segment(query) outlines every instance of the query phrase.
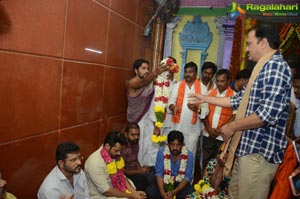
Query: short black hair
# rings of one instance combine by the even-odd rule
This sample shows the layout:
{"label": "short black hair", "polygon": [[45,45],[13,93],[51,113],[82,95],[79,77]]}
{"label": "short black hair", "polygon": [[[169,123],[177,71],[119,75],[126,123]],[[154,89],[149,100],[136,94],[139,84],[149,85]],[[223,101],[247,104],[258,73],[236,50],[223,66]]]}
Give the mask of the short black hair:
{"label": "short black hair", "polygon": [[170,131],[168,135],[168,139],[167,137],[168,143],[170,143],[174,141],[175,140],[179,140],[177,141],[183,144],[184,144],[184,137],[182,133],[182,132],[175,130],[171,131]]}
{"label": "short black hair", "polygon": [[198,69],[198,68],[196,63],[192,62],[189,62],[185,64],[184,69],[189,68],[194,68],[196,73]]}
{"label": "short black hair", "polygon": [[221,69],[217,71],[216,76],[219,76],[225,74],[227,79],[227,82],[230,78],[230,71],[227,69]]}
{"label": "short black hair", "polygon": [[149,62],[147,60],[143,59],[139,59],[135,60],[135,62],[133,63],[133,67],[134,69],[138,69],[143,63],[147,63],[149,66]]}
{"label": "short black hair", "polygon": [[251,71],[252,72],[250,69],[246,68],[247,69],[244,69],[238,72],[235,77],[235,80],[239,80],[243,78],[245,79],[249,79],[251,75]]}
{"label": "short black hair", "polygon": [[111,148],[112,147],[117,143],[118,143],[123,146],[126,144],[126,140],[125,136],[121,133],[117,131],[112,131],[105,137],[104,141],[104,145],[107,144],[109,144]]}
{"label": "short black hair", "polygon": [[72,142],[68,141],[63,143],[62,143],[57,146],[56,151],[56,161],[58,165],[59,160],[63,160],[65,162],[66,159],[68,154],[80,153],[80,149],[78,145]]}
{"label": "short black hair", "polygon": [[278,49],[280,45],[280,37],[277,29],[275,25],[274,24],[261,22],[262,23],[257,23],[254,27],[249,30],[248,33],[254,30],[255,32],[255,36],[259,41],[263,39],[264,38],[266,38],[268,42],[270,47],[273,49]]}
{"label": "short black hair", "polygon": [[213,69],[213,74],[215,74],[217,70],[217,68],[216,64],[215,64],[212,62],[206,62],[202,65],[201,72],[203,72],[205,70],[210,68]]}
{"label": "short black hair", "polygon": [[139,125],[135,122],[127,122],[126,126],[125,131],[126,132],[128,133],[130,129],[140,129]]}

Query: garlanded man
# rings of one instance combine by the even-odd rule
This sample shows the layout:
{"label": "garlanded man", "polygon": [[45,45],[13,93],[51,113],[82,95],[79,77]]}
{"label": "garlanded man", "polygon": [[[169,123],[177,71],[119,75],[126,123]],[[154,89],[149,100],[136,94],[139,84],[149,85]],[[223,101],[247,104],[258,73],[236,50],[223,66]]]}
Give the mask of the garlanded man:
{"label": "garlanded man", "polygon": [[124,167],[125,165],[124,160],[121,155],[121,151],[124,146],[126,142],[124,135],[116,131],[112,131],[105,137],[103,145],[100,148],[90,155],[85,164],[85,171],[87,179],[87,183],[89,188],[89,192],[92,199],[117,198],[142,199],[146,199],[146,194],[141,191],[136,191],[134,186],[131,183],[126,177],[124,173]]}
{"label": "garlanded man", "polygon": [[167,146],[164,146],[159,149],[157,156],[155,169],[156,171],[156,182],[149,186],[146,190],[147,196],[152,199],[172,199],[175,197],[178,199],[183,199],[189,194],[193,192],[194,190],[190,183],[193,178],[193,169],[194,165],[193,156],[191,152],[187,148],[184,144],[184,138],[183,134],[179,131],[171,131],[168,135],[168,142]]}

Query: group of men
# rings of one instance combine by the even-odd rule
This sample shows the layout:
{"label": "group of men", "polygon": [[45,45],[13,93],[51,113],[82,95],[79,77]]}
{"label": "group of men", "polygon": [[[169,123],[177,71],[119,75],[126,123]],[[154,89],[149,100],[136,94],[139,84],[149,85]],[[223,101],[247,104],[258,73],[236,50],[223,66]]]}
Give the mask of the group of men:
{"label": "group of men", "polygon": [[[194,191],[192,185],[198,139],[201,134],[201,151],[204,167],[210,159],[215,158],[222,143],[231,141],[230,149],[235,157],[229,188],[229,198],[259,198],[264,199],[268,197],[270,184],[274,176],[278,166],[282,161],[287,142],[284,132],[287,119],[292,86],[292,78],[291,71],[278,49],[280,41],[279,35],[273,27],[266,25],[259,25],[249,30],[246,41],[249,60],[257,63],[249,80],[243,80],[244,85],[248,83],[247,87],[233,83],[230,88],[230,72],[226,69],[217,70],[216,64],[206,61],[201,68],[201,79],[197,78],[197,65],[193,62],[187,63],[184,67],[184,79],[172,86],[166,109],[171,118],[171,126],[166,126],[168,139],[166,145],[161,146],[150,141],[152,134],[160,131],[155,125],[154,102],[153,97],[155,93],[154,84],[156,77],[162,73],[168,71],[168,67],[162,64],[150,71],[148,61],[142,59],[136,60],[134,64],[135,76],[126,82],[128,102],[127,117],[128,123],[124,135],[116,131],[110,132],[104,140],[103,145],[88,158],[85,163],[85,172],[81,170],[81,156],[79,148],[76,144],[68,142],[61,144],[57,147],[56,156],[57,165],[46,178],[40,188],[37,198],[44,199],[115,198],[122,198],[143,199],[147,198],[160,199],[183,198]],[[295,93],[299,104],[299,82],[294,82]],[[237,149],[232,147],[237,140]],[[248,74],[237,80],[244,78],[249,78]],[[215,74],[216,84],[212,79]]]}

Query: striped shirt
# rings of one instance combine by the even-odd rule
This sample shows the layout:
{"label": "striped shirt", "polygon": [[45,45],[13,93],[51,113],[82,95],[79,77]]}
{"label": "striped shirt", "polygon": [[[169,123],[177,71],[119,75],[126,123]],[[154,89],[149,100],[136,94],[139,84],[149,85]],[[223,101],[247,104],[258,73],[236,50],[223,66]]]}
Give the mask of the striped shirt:
{"label": "striped shirt", "polygon": [[[292,85],[290,68],[283,58],[280,52],[276,52],[264,66],[253,84],[250,93],[249,100],[246,112],[246,117],[254,113],[262,120],[264,124],[262,127],[248,130],[244,130],[238,147],[236,153],[237,156],[242,156],[255,153],[262,155],[269,163],[281,163],[283,159],[284,151],[287,145],[287,141],[285,137],[285,126],[287,119]],[[231,98],[231,104],[234,109],[238,109],[240,102],[245,91],[245,86],[244,89]]]}

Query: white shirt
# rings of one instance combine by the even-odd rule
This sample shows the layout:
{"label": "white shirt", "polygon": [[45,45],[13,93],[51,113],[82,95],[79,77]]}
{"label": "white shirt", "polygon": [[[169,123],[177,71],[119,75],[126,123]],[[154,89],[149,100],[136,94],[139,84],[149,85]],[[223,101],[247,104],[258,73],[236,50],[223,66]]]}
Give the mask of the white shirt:
{"label": "white shirt", "polygon": [[[217,128],[221,114],[222,110],[222,107],[220,106],[215,106],[214,113],[212,113],[213,115],[212,124],[211,128]],[[225,97],[227,89],[221,93],[220,93],[218,89],[217,88],[217,93],[216,97]],[[209,137],[209,136],[208,132],[204,129],[204,131],[203,135],[207,137]],[[223,141],[223,137],[219,135],[219,136],[215,138],[218,140]],[[235,111],[232,113],[234,114],[237,112]],[[234,95],[236,94],[234,91]]]}
{"label": "white shirt", "polygon": [[84,172],[81,170],[79,174],[74,174],[73,177],[74,189],[71,185],[70,182],[61,171],[58,167],[59,166],[55,166],[52,170],[47,176],[40,187],[37,195],[39,199],[58,199],[63,195],[70,196],[73,192],[74,194],[74,198],[72,199],[90,199],[86,178]]}
{"label": "white shirt", "polygon": [[[188,97],[187,99],[188,94],[193,93],[195,93],[195,90],[194,83],[190,89],[186,83],[184,97],[182,106],[182,110],[180,118],[180,122],[176,124],[172,122],[171,127],[172,130],[178,130],[182,132],[184,134],[191,134],[196,135],[194,134],[200,135],[201,125],[199,118],[197,116],[197,120],[195,124],[191,124],[194,111],[192,111],[187,107],[188,101]],[[176,105],[176,103],[178,95],[178,89],[181,82],[178,82],[178,83],[174,85],[168,102],[168,107],[167,107],[169,110],[169,105],[173,104]]]}

